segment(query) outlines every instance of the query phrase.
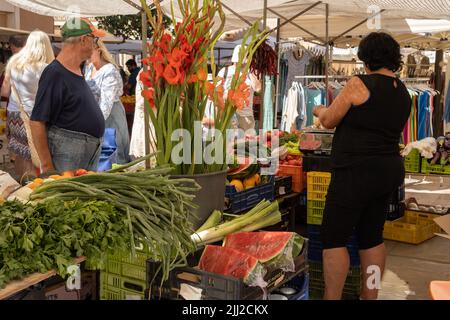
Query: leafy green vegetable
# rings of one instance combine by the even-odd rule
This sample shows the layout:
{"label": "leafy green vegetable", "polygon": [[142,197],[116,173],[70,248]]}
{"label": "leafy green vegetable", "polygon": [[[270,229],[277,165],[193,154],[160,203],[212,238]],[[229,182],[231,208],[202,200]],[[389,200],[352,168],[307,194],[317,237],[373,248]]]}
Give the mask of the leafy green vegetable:
{"label": "leafy green vegetable", "polygon": [[130,250],[130,235],[121,214],[112,204],[102,201],[90,201],[74,200],[65,202],[61,200],[55,199],[36,204],[23,204],[19,202],[6,202],[0,206],[0,288],[5,286],[8,282],[22,278],[27,275],[36,272],[45,272],[55,268],[62,277],[67,276],[67,267],[73,263],[73,258],[79,256],[89,257],[91,264],[100,269],[104,266],[106,255],[117,250]]}

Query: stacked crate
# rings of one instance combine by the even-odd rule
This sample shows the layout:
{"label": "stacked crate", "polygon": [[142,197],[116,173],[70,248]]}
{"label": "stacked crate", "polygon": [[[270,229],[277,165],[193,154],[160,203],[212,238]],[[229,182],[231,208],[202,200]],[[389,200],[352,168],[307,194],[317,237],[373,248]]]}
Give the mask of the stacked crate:
{"label": "stacked crate", "polygon": [[[307,215],[309,246],[308,256],[310,271],[310,296],[314,299],[319,299],[323,298],[324,282],[322,256],[323,247],[320,235],[320,230],[322,222],[325,205],[326,197],[331,179],[331,173],[327,172],[307,172]],[[361,289],[361,272],[358,248],[356,237],[354,235],[350,240],[347,246],[350,255],[351,265],[344,289],[343,296],[344,299],[353,299],[359,296]]]}
{"label": "stacked crate", "polygon": [[100,296],[101,300],[143,300],[145,296],[146,280],[146,261],[150,256],[149,251],[142,249],[136,249],[136,255],[134,255],[130,252],[119,252],[108,256],[107,260],[106,269],[100,273]]}

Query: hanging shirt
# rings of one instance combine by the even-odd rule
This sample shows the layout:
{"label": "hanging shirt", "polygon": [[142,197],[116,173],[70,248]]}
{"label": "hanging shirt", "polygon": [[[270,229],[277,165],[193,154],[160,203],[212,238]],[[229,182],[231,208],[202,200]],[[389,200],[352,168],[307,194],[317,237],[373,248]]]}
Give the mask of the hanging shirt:
{"label": "hanging shirt", "polygon": [[[291,51],[286,54],[288,63],[288,72],[286,84],[286,88],[289,90],[295,80],[296,82],[296,76],[301,76],[305,75],[306,71],[306,67],[309,65],[311,57],[305,50],[300,58],[295,57],[294,51]],[[304,80],[302,80],[301,83],[305,84]]]}
{"label": "hanging shirt", "polygon": [[281,125],[280,129],[284,131],[292,132],[291,131],[294,125],[299,114],[297,109],[298,105],[298,86],[294,85],[289,89],[287,96],[285,105],[282,116]]}

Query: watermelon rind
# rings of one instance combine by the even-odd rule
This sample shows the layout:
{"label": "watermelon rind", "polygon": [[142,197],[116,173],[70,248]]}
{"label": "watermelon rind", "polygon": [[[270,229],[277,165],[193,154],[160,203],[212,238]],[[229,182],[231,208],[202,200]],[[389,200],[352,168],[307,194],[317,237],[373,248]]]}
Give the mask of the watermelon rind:
{"label": "watermelon rind", "polygon": [[[209,245],[205,247],[199,263],[199,268],[205,271],[244,280],[242,281],[249,286],[256,286],[264,288],[268,284],[264,281],[264,277],[267,272],[266,268],[254,257],[234,249],[220,246]],[[248,269],[244,269],[248,261],[252,265],[248,265]],[[246,273],[242,277],[238,275],[242,273]]]}
{"label": "watermelon rind", "polygon": [[[283,232],[259,232],[247,233],[239,233],[228,235],[225,239],[223,245],[225,247],[229,247],[254,256],[270,271],[280,269],[287,272],[291,272],[295,271],[295,266],[294,259],[299,256],[303,248],[304,242],[304,238],[295,233]],[[279,249],[274,251],[270,256],[261,257],[261,247],[258,247],[258,236],[262,239],[266,238],[268,235],[272,236],[273,240],[270,244],[276,243],[277,239],[276,240],[277,235],[283,239],[283,243],[280,243]],[[245,245],[245,237],[253,237],[254,244],[250,243]],[[289,234],[288,240],[285,240]]]}

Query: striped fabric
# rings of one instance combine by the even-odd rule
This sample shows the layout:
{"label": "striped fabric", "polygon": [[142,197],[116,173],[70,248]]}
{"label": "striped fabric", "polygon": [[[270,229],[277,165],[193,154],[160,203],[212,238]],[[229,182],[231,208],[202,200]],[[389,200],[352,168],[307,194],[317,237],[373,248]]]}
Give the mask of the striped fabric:
{"label": "striped fabric", "polygon": [[25,127],[22,120],[19,112],[8,112],[7,126],[8,134],[8,150],[14,154],[23,158],[27,160],[31,160],[31,155],[30,150],[28,146],[28,141]]}

